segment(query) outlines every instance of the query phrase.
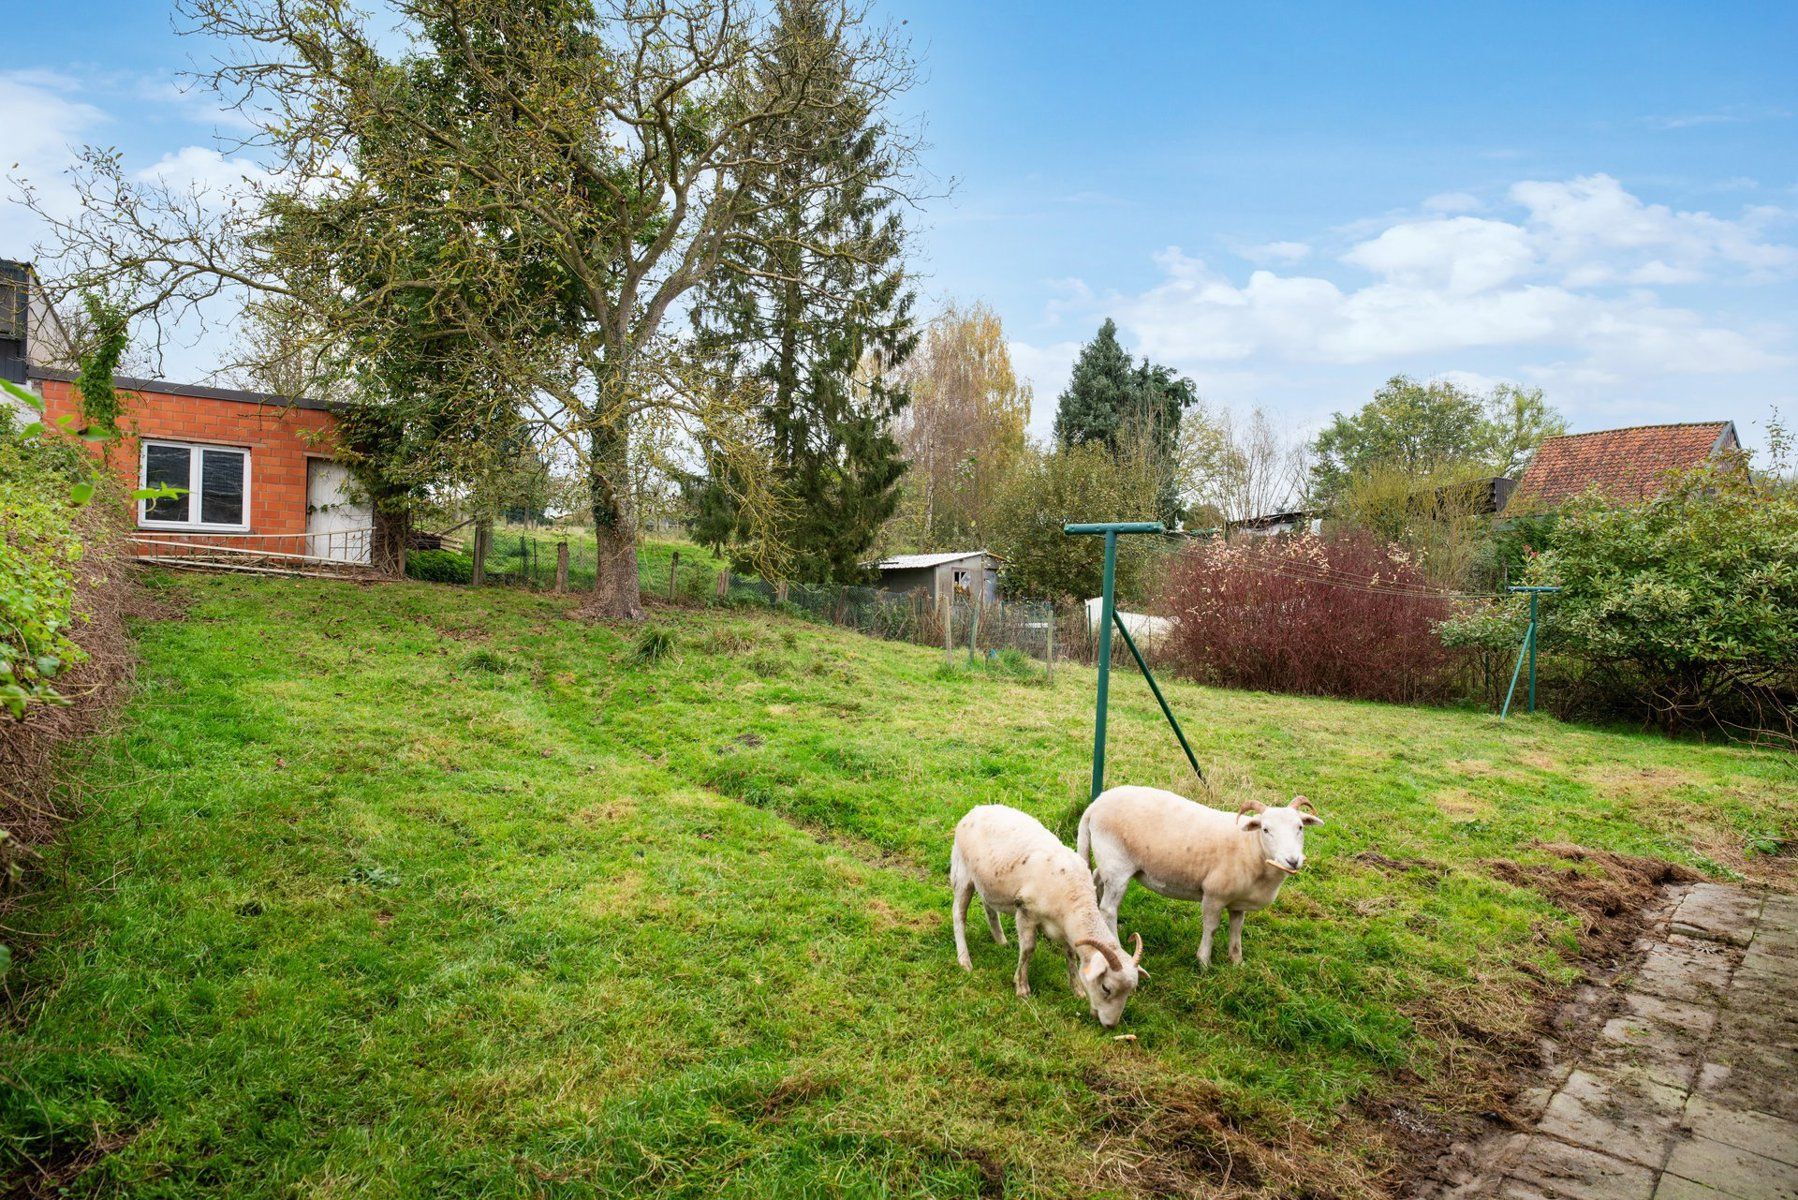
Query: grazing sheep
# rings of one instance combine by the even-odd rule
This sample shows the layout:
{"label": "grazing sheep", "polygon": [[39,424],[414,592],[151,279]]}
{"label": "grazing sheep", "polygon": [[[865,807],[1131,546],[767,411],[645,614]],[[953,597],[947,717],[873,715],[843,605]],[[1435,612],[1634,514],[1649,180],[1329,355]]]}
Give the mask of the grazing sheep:
{"label": "grazing sheep", "polygon": [[1228,954],[1232,964],[1241,962],[1241,933],[1244,914],[1271,906],[1286,878],[1304,866],[1304,828],[1322,823],[1307,799],[1296,795],[1287,806],[1270,808],[1251,800],[1234,815],[1201,805],[1170,792],[1146,787],[1124,786],[1105,791],[1090,804],[1078,824],[1077,854],[1083,863],[1091,861],[1101,909],[1115,934],[1119,907],[1132,878],[1163,897],[1202,901],[1202,937],[1198,951],[1199,963],[1210,967],[1213,935],[1225,910],[1230,914]]}
{"label": "grazing sheep", "polygon": [[999,914],[1012,912],[1017,930],[1020,956],[1013,980],[1018,996],[1029,995],[1028,965],[1039,932],[1061,944],[1066,954],[1070,986],[1077,996],[1083,995],[1102,1026],[1116,1026],[1128,999],[1146,972],[1139,967],[1143,943],[1138,935],[1133,956],[1125,957],[1115,933],[1115,923],[1108,924],[1098,907],[1091,874],[1083,862],[1038,821],[1023,812],[999,804],[974,807],[956,826],[950,869],[957,960],[964,969],[973,969],[966,939],[966,916],[974,893],[980,895],[994,941],[1006,944]]}

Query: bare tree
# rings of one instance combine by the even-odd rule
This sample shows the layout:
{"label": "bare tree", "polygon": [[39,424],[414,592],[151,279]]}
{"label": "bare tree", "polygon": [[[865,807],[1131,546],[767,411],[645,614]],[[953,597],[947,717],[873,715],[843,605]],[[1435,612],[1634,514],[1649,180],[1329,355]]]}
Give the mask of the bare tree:
{"label": "bare tree", "polygon": [[[831,169],[779,170],[807,149],[777,135],[813,107],[842,103],[845,86],[874,111],[913,78],[905,51],[847,0],[828,10],[831,87],[817,87],[803,46],[774,63],[767,11],[735,0],[608,0],[552,5],[525,0],[389,0],[383,24],[336,0],[185,0],[193,31],[216,40],[221,64],[206,79],[257,127],[246,143],[267,169],[228,200],[134,180],[110,152],[88,152],[76,177],[84,205],[74,219],[51,219],[68,283],[131,289],[133,310],[155,325],[231,289],[282,306],[303,331],[283,352],[328,388],[351,382],[393,402],[432,392],[432,406],[520,414],[582,465],[599,543],[599,568],[589,611],[604,617],[640,617],[630,459],[633,429],[642,421],[677,425],[737,461],[751,515],[767,476],[743,395],[702,372],[669,333],[671,315],[695,287],[719,270],[762,270],[779,256],[745,254],[762,206],[803,203],[851,181]],[[408,53],[388,56],[382,24],[395,25]],[[836,245],[805,247],[812,257],[855,251]]]}

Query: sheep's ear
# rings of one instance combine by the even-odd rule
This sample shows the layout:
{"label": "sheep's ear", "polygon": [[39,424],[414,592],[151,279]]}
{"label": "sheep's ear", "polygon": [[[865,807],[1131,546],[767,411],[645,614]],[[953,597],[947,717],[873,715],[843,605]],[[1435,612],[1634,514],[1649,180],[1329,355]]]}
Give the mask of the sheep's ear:
{"label": "sheep's ear", "polygon": [[1250,815],[1246,817],[1241,821],[1240,828],[1247,831],[1258,830],[1262,827],[1261,819],[1257,816]]}
{"label": "sheep's ear", "polygon": [[1104,973],[1107,964],[1101,954],[1093,953],[1082,971],[1082,977],[1089,982],[1096,980]]}
{"label": "sheep's ear", "polygon": [[1302,825],[1307,827],[1322,824],[1325,819],[1313,813],[1306,812],[1301,814],[1301,821]]}

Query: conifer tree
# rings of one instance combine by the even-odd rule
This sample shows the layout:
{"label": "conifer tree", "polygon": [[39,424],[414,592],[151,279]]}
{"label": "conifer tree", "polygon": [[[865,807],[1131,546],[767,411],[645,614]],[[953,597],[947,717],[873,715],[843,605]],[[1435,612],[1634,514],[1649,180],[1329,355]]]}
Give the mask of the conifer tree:
{"label": "conifer tree", "polygon": [[[894,372],[916,345],[909,281],[903,263],[906,238],[893,187],[903,152],[862,91],[844,85],[839,104],[803,110],[770,136],[814,148],[807,158],[788,157],[760,178],[753,167],[741,177],[748,223],[760,235],[746,240],[743,253],[723,263],[693,308],[701,352],[724,371],[754,384],[775,485],[777,554],[754,543],[726,469],[712,462],[694,490],[694,534],[711,545],[729,545],[740,564],[784,558],[786,578],[814,583],[856,579],[860,560],[897,504],[905,465],[889,429],[908,399]],[[818,51],[836,32],[825,0],[782,0],[772,70],[774,77],[823,60],[827,77],[813,89],[849,82],[848,64],[838,53]],[[827,173],[846,182],[829,192],[795,190],[787,174]]]}

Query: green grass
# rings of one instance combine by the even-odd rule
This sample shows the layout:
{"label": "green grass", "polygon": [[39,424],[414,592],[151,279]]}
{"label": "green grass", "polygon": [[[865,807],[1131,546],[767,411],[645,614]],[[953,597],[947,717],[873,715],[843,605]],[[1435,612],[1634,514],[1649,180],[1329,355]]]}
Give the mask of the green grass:
{"label": "green grass", "polygon": [[[1297,1149],[1263,1186],[1290,1195],[1326,1176],[1337,1195],[1369,1194],[1394,1155],[1355,1106],[1370,1097],[1482,1099],[1464,1076],[1488,1043],[1526,1039],[1538,976],[1569,979],[1572,921],[1541,896],[1494,879],[1492,859],[1542,859],[1541,840],[1673,857],[1713,872],[1787,870],[1749,849],[1794,827],[1792,768],[1771,755],[1514,718],[1169,687],[1196,751],[1243,795],[1311,795],[1328,819],[1307,845],[1313,864],[1248,928],[1243,966],[1197,969],[1197,909],[1133,891],[1122,924],[1143,934],[1153,978],[1132,1000],[1119,1043],[1068,992],[1053,954],[1039,951],[1032,999],[1010,993],[1011,948],[976,939],[972,975],[954,966],[945,873],[952,824],[973,803],[1008,802],[1056,824],[1086,787],[1093,674],[1059,667],[1052,685],[1001,664],[943,670],[941,654],[768,614],[658,608],[645,630],[573,622],[569,599],[509,590],[153,576],[186,616],[142,624],[138,690],[115,730],[70,768],[84,815],[46,865],[47,886],[7,919],[37,950],[8,976],[14,1012],[0,1031],[0,1177],[59,1169],[73,1194],[153,1196],[1068,1196],[1148,1190],[1170,1171],[1208,1180],[1205,1133],[1176,1114],[1221,1112],[1224,1135]],[[1184,760],[1141,681],[1117,677],[1110,779],[1185,787]],[[1421,866],[1396,872],[1356,856],[1369,849]]]}
{"label": "green grass", "polygon": [[[494,529],[487,570],[495,584],[517,579],[545,589],[554,582],[558,543],[566,537],[570,545],[569,588],[576,591],[590,589],[594,584],[596,548],[592,529],[527,528],[520,526],[499,526]],[[718,570],[729,564],[714,551],[680,539],[652,537],[639,544],[639,584],[647,595],[667,596],[673,554],[679,554],[678,592],[689,597],[709,596]],[[471,552],[465,550],[462,557],[472,566]]]}

